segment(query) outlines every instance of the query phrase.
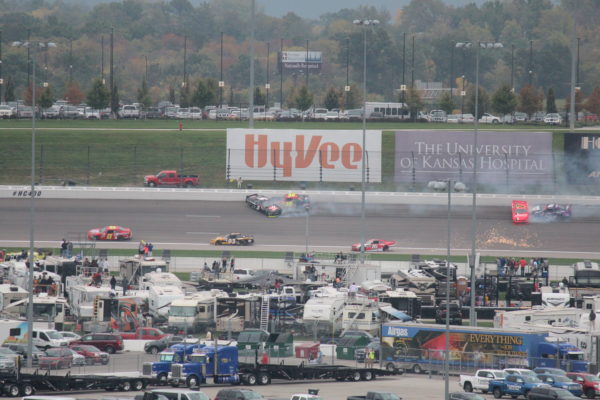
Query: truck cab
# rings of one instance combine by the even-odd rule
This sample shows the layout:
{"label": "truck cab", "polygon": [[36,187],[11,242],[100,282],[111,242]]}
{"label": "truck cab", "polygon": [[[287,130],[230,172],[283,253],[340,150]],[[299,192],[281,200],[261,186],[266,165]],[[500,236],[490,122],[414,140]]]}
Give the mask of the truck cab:
{"label": "truck cab", "polygon": [[494,397],[498,399],[505,395],[509,395],[514,398],[515,398],[521,395],[527,398],[528,393],[532,388],[542,386],[549,386],[536,377],[512,374],[513,375],[508,375],[502,380],[491,380],[489,383],[488,391],[493,393]]}
{"label": "truck cab", "polygon": [[201,349],[205,345],[197,343],[192,344],[180,343],[172,346],[168,349],[160,353],[159,354],[159,361],[155,362],[143,363],[143,375],[159,379],[162,382],[166,383],[172,368],[172,365],[176,363],[180,364],[186,362],[185,358],[191,354],[196,350]]}
{"label": "truck cab", "polygon": [[239,368],[238,359],[238,349],[234,346],[207,346],[192,353],[189,357],[189,362],[182,364],[174,364],[172,367],[172,377],[173,383],[185,382],[185,385],[189,388],[195,387],[206,382],[208,378],[213,378],[215,383],[238,383],[240,380],[238,373]]}

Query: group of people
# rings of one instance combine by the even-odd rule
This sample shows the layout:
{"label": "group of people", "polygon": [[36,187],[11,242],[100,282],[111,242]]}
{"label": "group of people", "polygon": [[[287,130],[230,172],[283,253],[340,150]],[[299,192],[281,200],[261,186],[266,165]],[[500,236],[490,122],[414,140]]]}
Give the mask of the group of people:
{"label": "group of people", "polygon": [[152,255],[153,248],[153,244],[149,242],[145,242],[144,240],[141,240],[138,247],[138,254],[141,256],[147,257],[151,257]]}
{"label": "group of people", "polygon": [[57,293],[57,287],[56,283],[53,278],[44,271],[41,275],[41,277],[34,278],[34,293],[48,293],[48,295],[53,296]]}
{"label": "group of people", "polygon": [[548,260],[544,258],[533,258],[528,261],[524,258],[512,258],[500,257],[496,260],[499,276],[503,277],[508,276],[540,276],[544,277],[547,276],[549,267]]}
{"label": "group of people", "polygon": [[218,260],[214,260],[210,268],[206,261],[203,266],[204,271],[209,273],[213,273],[216,278],[219,278],[221,273],[227,273],[228,266],[230,273],[233,273],[235,266],[235,257],[231,256],[230,258],[223,257],[220,262]]}

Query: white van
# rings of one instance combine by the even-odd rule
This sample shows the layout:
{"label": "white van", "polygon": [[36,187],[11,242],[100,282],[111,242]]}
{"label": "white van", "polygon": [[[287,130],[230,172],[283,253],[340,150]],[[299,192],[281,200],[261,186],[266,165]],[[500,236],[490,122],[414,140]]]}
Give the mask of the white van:
{"label": "white van", "polygon": [[44,349],[51,347],[58,347],[67,346],[67,341],[57,330],[51,329],[33,329],[32,338],[33,344],[39,348]]}

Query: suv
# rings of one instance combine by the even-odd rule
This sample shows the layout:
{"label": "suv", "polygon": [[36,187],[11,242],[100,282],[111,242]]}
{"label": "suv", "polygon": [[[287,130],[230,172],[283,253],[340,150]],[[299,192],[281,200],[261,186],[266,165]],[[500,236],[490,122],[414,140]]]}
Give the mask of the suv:
{"label": "suv", "polygon": [[222,389],[216,395],[213,400],[261,400],[265,398],[262,395],[250,389]]}
{"label": "suv", "polygon": [[[27,358],[27,344],[23,343],[4,343],[1,347],[7,348],[20,355],[25,361]],[[35,346],[32,346],[32,361],[33,365],[37,365],[39,358],[45,353]]]}
{"label": "suv", "polygon": [[161,339],[147,342],[144,346],[144,352],[151,354],[157,354],[165,349],[170,347],[175,344],[181,343],[184,341],[184,337],[180,336],[167,335]]}
{"label": "suv", "polygon": [[123,340],[121,336],[117,334],[105,333],[93,333],[85,335],[80,339],[69,343],[72,345],[91,345],[96,347],[102,351],[104,351],[110,354],[113,354],[117,351],[123,350]]}
{"label": "suv", "polygon": [[197,390],[183,389],[178,389],[154,389],[150,392],[154,395],[158,395],[166,397],[169,400],[210,400],[208,396],[204,393]]}
{"label": "suv", "polygon": [[580,397],[577,397],[567,390],[563,389],[550,387],[546,386],[532,388],[527,395],[527,400],[571,400],[580,399]]}

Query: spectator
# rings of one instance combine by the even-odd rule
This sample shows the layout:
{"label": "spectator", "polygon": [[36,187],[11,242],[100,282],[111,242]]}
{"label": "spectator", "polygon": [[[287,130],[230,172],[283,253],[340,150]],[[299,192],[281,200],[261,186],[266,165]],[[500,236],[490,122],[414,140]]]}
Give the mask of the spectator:
{"label": "spectator", "polygon": [[69,241],[67,244],[67,258],[68,258],[72,257],[73,247],[73,243]]}
{"label": "spectator", "polygon": [[242,177],[239,177],[237,180],[237,187],[238,189],[242,188],[243,181]]}
{"label": "spectator", "polygon": [[263,352],[260,363],[264,365],[268,364],[269,363],[269,359],[267,353],[265,352]]}
{"label": "spectator", "polygon": [[68,244],[65,238],[62,239],[61,248],[61,257],[66,257],[67,255],[68,248]]}
{"label": "spectator", "polygon": [[358,291],[358,286],[357,286],[354,281],[349,287],[349,293],[350,297],[356,297],[356,295]]}
{"label": "spectator", "polygon": [[145,247],[145,242],[142,240],[141,240],[138,247],[138,254],[143,256]]}
{"label": "spectator", "polygon": [[147,251],[148,256],[152,257],[153,247],[154,247],[152,243],[148,243],[147,245],[148,253]]}
{"label": "spectator", "polygon": [[230,272],[233,273],[235,266],[235,258],[233,255],[230,260]]}
{"label": "spectator", "polygon": [[116,284],[117,282],[115,276],[113,275],[110,280],[110,285],[112,290],[116,290]]}

